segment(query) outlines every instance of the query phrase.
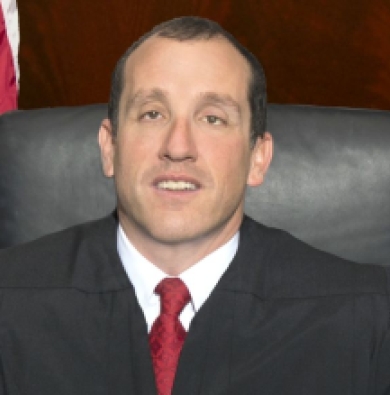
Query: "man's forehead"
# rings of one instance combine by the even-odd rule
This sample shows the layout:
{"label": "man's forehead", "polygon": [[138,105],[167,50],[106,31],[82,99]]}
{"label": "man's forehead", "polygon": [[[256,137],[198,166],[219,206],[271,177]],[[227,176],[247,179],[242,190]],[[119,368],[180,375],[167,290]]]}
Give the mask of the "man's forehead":
{"label": "man's forehead", "polygon": [[167,43],[175,43],[181,46],[190,48],[195,44],[198,46],[203,44],[205,48],[210,44],[216,45],[228,52],[234,52],[242,62],[242,67],[247,68],[250,74],[251,72],[251,67],[249,63],[236,47],[226,38],[222,35],[218,34],[210,38],[206,37],[202,37],[185,40],[181,40],[173,38],[161,36],[156,34],[149,37],[144,41],[130,54],[126,60],[124,69],[125,77],[126,75],[126,71],[130,69],[135,64],[139,57],[138,55],[145,52],[148,47],[150,48],[154,46],[159,47]]}
{"label": "man's forehead", "polygon": [[[251,77],[251,68],[246,58],[224,37],[219,35],[208,39],[202,38],[179,41],[175,39],[162,37],[154,35],[143,42],[127,59],[124,70],[121,110],[125,113],[134,105],[146,98],[168,103],[169,93],[164,90],[159,81],[154,84],[151,80],[151,71],[161,66],[160,61],[156,58],[162,54],[166,53],[165,49],[169,49],[172,43],[174,48],[179,49],[179,52],[174,51],[175,61],[182,55],[185,60],[187,53],[191,58],[191,52],[187,52],[185,48],[190,49],[195,47],[196,57],[190,65],[196,64],[199,58],[199,64],[206,68],[209,62],[202,61],[200,57],[204,54],[206,56],[215,56],[215,50],[222,51],[221,57],[226,52],[229,60],[225,62],[219,57],[221,68],[231,76],[229,68],[233,68],[236,73],[242,71],[241,82],[236,87],[235,93],[229,90],[225,91],[222,86],[232,78],[225,78],[219,79],[221,75],[219,66],[213,68],[218,71],[216,77],[209,85],[199,89],[197,100],[216,102],[229,106],[239,113],[242,113],[242,100],[248,101],[248,90]],[[202,86],[203,73],[195,73],[194,76],[200,76],[199,80]],[[201,49],[204,43],[206,50]],[[184,48],[183,54],[179,48]],[[236,63],[231,64],[230,60]]]}

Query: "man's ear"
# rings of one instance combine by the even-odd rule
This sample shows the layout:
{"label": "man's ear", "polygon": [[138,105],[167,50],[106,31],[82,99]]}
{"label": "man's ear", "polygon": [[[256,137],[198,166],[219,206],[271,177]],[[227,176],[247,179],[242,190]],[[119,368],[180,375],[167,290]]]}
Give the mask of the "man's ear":
{"label": "man's ear", "polygon": [[257,186],[261,185],[264,180],[265,175],[271,162],[273,154],[273,140],[272,136],[269,132],[265,132],[262,137],[258,137],[254,146],[252,150],[250,168],[247,180],[247,186]]}
{"label": "man's ear", "polygon": [[115,146],[115,137],[113,136],[113,132],[111,123],[109,119],[104,119],[101,124],[98,135],[98,142],[100,147],[102,166],[105,177],[114,177],[114,168]]}

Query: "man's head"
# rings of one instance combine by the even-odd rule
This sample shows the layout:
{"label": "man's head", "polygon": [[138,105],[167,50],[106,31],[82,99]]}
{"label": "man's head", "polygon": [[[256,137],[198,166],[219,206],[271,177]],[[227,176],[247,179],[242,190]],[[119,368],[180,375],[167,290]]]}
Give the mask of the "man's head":
{"label": "man's head", "polygon": [[266,80],[263,68],[261,64],[254,55],[216,22],[202,18],[189,16],[180,18],[173,19],[155,26],[153,29],[142,36],[129,47],[117,63],[112,75],[111,88],[108,110],[108,117],[112,123],[114,134],[118,129],[119,104],[124,85],[124,72],[127,59],[139,46],[152,36],[164,37],[179,41],[202,40],[208,40],[219,36],[224,38],[230,42],[241,54],[247,61],[251,70],[251,75],[248,82],[248,98],[251,110],[251,136],[252,142],[255,142],[256,138],[263,135],[266,129],[266,104],[267,100],[266,89]]}
{"label": "man's head", "polygon": [[[135,44],[117,69],[111,101],[110,119],[104,120],[99,132],[99,141],[105,175],[115,178],[119,220],[126,234],[139,251],[164,270],[176,274],[228,241],[238,229],[242,220],[244,195],[247,185],[254,186],[261,184],[272,155],[272,137],[260,129],[258,119],[253,113],[253,108],[263,108],[265,95],[259,95],[258,90],[264,90],[264,80],[261,70],[255,78],[252,65],[226,34],[220,34],[218,25],[198,19],[190,19],[194,25],[202,25],[204,30],[185,28],[177,39],[177,25],[188,25],[187,18],[166,23],[162,34],[153,31]],[[262,99],[260,104],[253,104],[248,91],[254,91]],[[256,132],[263,135],[250,138],[256,125]],[[204,26],[210,26],[206,35]]]}

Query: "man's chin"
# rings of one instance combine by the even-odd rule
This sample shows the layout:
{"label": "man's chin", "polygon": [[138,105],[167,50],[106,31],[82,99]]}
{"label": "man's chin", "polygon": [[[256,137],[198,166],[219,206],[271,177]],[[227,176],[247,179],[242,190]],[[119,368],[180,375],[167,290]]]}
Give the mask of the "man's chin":
{"label": "man's chin", "polygon": [[192,239],[198,238],[198,235],[202,233],[202,226],[197,224],[187,216],[183,215],[160,216],[148,217],[140,217],[142,218],[132,217],[130,220],[129,217],[124,215],[120,219],[122,225],[128,235],[129,239],[137,239],[144,242],[170,245],[174,245],[188,242]]}
{"label": "man's chin", "polygon": [[216,223],[206,223],[208,222],[196,223],[193,221],[184,222],[166,223],[158,227],[154,226],[149,229],[149,234],[153,241],[162,245],[178,246],[180,245],[189,247],[191,246],[200,245],[206,242],[206,244],[213,243],[217,239],[225,239],[224,235],[226,232],[226,223],[223,221]]}
{"label": "man's chin", "polygon": [[207,214],[188,215],[173,212],[168,215],[140,216],[131,217],[124,215],[120,218],[122,225],[130,240],[138,241],[148,248],[153,248],[152,246],[164,245],[177,246],[181,244],[184,246],[195,245],[210,239],[211,242],[216,239],[224,239],[236,231],[240,221],[233,221],[235,211],[229,216],[220,218],[210,212]]}
{"label": "man's chin", "polygon": [[150,235],[153,240],[162,244],[171,245],[185,244],[190,242],[194,242],[199,239],[207,233],[207,230],[200,230],[198,231],[192,227],[188,225],[181,226],[161,226],[157,228],[150,229]]}

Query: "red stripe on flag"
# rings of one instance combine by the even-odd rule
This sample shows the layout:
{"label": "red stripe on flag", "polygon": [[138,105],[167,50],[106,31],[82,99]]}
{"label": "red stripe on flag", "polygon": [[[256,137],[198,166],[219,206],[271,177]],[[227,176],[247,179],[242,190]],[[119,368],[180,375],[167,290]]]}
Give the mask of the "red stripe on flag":
{"label": "red stripe on flag", "polygon": [[13,62],[12,54],[7,35],[3,11],[0,4],[0,114],[7,111],[17,109],[17,85],[14,65]]}

